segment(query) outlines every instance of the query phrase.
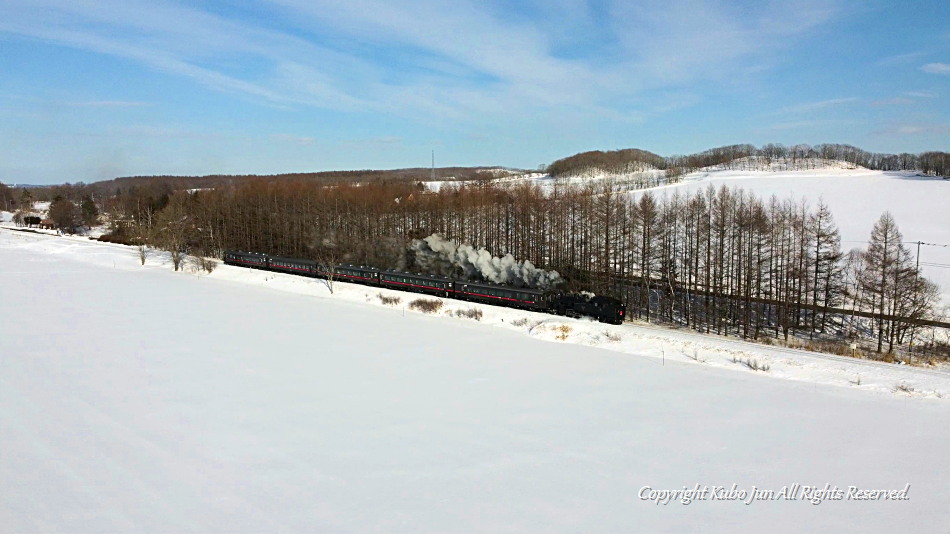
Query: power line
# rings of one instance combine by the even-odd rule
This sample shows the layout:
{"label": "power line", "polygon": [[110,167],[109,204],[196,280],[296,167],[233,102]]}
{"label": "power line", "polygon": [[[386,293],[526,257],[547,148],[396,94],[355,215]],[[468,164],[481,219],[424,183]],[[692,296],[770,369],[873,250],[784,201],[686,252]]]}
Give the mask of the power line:
{"label": "power line", "polygon": [[925,242],[918,240],[919,241],[903,242],[905,244],[917,244],[916,263],[916,268],[918,272],[921,264],[920,259],[920,247],[924,245],[928,246],[941,247],[946,247],[949,245],[943,244],[938,244]]}

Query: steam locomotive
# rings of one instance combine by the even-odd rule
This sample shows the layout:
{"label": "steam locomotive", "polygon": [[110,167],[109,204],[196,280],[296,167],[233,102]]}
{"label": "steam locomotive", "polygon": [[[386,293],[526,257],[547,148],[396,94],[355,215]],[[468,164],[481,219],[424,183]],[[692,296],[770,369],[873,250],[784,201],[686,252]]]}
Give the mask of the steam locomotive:
{"label": "steam locomotive", "polygon": [[271,256],[264,254],[233,251],[225,251],[224,256],[225,264],[319,278],[330,278],[373,286],[420,293],[436,296],[574,317],[587,316],[606,323],[621,324],[625,317],[626,308],[622,302],[611,297],[569,293],[558,291],[511,287],[484,282],[476,282],[431,275],[416,274],[352,265],[326,265],[310,260]]}

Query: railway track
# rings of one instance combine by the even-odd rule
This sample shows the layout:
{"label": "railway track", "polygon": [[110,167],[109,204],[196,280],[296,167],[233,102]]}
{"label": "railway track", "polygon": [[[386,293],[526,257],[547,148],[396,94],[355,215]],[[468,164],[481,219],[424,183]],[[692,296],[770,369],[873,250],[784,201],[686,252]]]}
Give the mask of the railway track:
{"label": "railway track", "polygon": [[825,353],[767,345],[725,337],[708,335],[680,329],[674,329],[630,322],[626,326],[667,334],[674,333],[679,336],[687,337],[697,341],[714,342],[718,345],[727,345],[754,350],[757,352],[768,351],[800,356],[806,356],[826,360],[858,365],[872,368],[907,371],[945,378],[950,378],[950,370],[930,369],[915,366],[903,365],[849,357]]}

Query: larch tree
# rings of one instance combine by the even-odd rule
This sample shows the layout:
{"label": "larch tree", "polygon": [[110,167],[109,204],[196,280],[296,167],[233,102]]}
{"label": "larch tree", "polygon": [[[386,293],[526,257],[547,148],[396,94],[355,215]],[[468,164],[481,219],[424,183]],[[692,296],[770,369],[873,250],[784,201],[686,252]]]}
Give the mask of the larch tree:
{"label": "larch tree", "polygon": [[[908,250],[902,243],[903,236],[890,212],[885,212],[873,226],[867,250],[863,253],[857,281],[863,296],[864,302],[876,316],[877,352],[882,352],[885,339],[893,340],[893,313],[899,305],[898,299],[905,298],[901,288],[906,286],[906,277],[914,278],[916,271],[911,263],[911,256]],[[893,349],[893,343],[889,342],[889,350]]]}

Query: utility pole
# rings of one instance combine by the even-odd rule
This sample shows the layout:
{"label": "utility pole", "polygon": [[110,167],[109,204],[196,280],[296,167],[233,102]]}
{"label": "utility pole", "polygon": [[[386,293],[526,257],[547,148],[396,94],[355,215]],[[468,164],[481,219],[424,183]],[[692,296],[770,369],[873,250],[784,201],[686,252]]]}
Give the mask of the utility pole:
{"label": "utility pole", "polygon": [[916,244],[917,248],[916,267],[919,273],[920,259],[920,249],[921,245],[928,246],[939,247],[943,247],[945,248],[949,246],[946,244],[938,244],[920,241],[914,242],[904,242],[910,244]]}
{"label": "utility pole", "polygon": [[431,166],[430,181],[435,181],[434,157],[434,148],[431,153]]}
{"label": "utility pole", "polygon": [[[921,245],[939,247],[947,247],[947,244],[938,244],[919,241],[913,242],[907,242],[910,244],[917,244],[915,275],[915,280],[919,282],[920,274],[920,249]],[[916,328],[911,330],[910,351],[911,358],[913,358],[913,352],[916,333]]]}

